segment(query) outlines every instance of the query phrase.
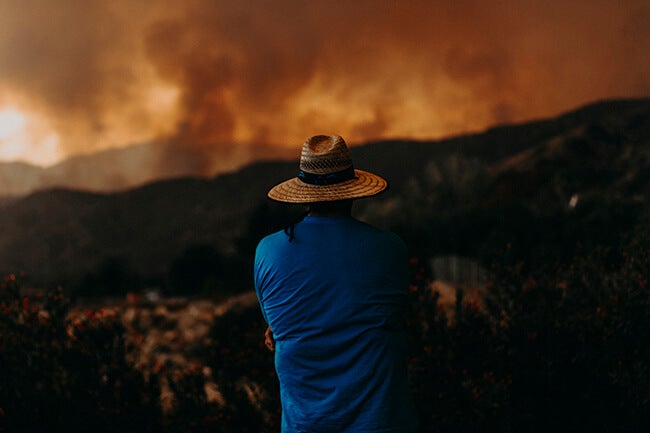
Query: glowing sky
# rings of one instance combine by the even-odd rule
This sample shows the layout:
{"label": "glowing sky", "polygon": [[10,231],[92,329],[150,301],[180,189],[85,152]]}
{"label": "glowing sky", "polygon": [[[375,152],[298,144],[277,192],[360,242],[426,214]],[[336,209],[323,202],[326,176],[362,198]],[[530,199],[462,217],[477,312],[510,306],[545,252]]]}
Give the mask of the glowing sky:
{"label": "glowing sky", "polygon": [[67,156],[152,140],[165,141],[172,153],[194,155],[198,170],[210,172],[215,159],[238,155],[237,146],[299,146],[306,137],[320,133],[338,133],[351,143],[387,137],[438,138],[502,123],[550,116],[602,98],[650,96],[650,4],[647,0],[499,1],[466,0],[446,1],[406,1],[200,0],[172,1],[92,0],[0,0],[0,160],[22,160],[49,165]]}

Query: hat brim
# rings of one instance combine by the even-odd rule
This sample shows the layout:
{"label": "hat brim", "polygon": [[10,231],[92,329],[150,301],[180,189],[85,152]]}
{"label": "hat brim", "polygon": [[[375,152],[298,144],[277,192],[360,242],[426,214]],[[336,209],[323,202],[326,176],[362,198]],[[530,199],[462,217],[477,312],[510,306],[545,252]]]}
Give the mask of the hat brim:
{"label": "hat brim", "polygon": [[268,193],[268,197],[276,201],[288,203],[310,203],[351,199],[367,197],[373,196],[385,190],[388,186],[387,181],[381,177],[372,173],[355,169],[355,178],[347,181],[331,185],[314,185],[306,183],[296,177],[283,182],[272,188]]}

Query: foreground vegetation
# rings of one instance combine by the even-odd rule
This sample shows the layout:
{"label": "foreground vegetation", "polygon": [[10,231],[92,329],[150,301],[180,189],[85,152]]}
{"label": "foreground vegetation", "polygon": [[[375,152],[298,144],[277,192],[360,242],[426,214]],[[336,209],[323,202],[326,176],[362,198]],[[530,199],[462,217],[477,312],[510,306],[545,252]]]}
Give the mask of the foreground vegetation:
{"label": "foreground vegetation", "polygon": [[[633,432],[646,431],[650,423],[650,237],[648,221],[642,221],[622,248],[587,251],[561,266],[532,270],[506,246],[495,259],[481,300],[458,291],[456,302],[450,309],[440,302],[439,293],[432,289],[432,276],[422,260],[412,259],[411,299],[407,325],[410,341],[410,374],[424,432],[565,432],[574,431]],[[107,310],[88,310],[83,317],[70,315],[71,302],[60,287],[43,296],[27,297],[20,293],[18,278],[11,274],[0,282],[0,432],[87,432],[278,432],[280,411],[272,357],[262,346],[261,337],[265,326],[257,308],[234,309],[215,320],[202,354],[207,365],[179,370],[163,365],[145,369],[128,360],[135,340],[119,315]],[[160,396],[163,383],[174,393],[174,404],[166,410]],[[217,398],[208,398],[206,370],[217,385]]]}

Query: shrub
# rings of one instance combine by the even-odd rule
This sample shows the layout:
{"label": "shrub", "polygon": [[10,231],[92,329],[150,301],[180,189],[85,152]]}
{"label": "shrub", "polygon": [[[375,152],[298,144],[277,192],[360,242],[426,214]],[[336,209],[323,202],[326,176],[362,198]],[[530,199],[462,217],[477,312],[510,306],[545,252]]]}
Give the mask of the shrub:
{"label": "shrub", "polygon": [[647,224],[643,220],[630,240],[621,251],[599,250],[575,258],[570,265],[551,270],[529,271],[522,261],[513,261],[508,249],[496,257],[485,300],[482,304],[465,300],[459,290],[452,321],[445,314],[423,268],[414,264],[409,332],[412,337],[411,375],[424,431],[467,432],[541,432],[586,431],[631,432],[646,431],[650,425],[650,293],[647,283],[650,266],[650,241]]}
{"label": "shrub", "polygon": [[253,432],[279,432],[280,415],[279,386],[275,372],[273,354],[267,351],[263,343],[263,334],[266,327],[258,306],[241,310],[231,310],[216,321],[211,333],[213,342],[209,364],[214,372],[225,399],[233,410],[232,422],[237,428],[230,431]]}
{"label": "shrub", "polygon": [[180,257],[176,258],[170,266],[169,277],[169,293],[174,294],[186,295],[219,290],[219,281],[223,272],[223,260],[215,248],[209,245],[195,245],[186,249]]}
{"label": "shrub", "polygon": [[122,326],[117,317],[103,317],[103,311],[88,311],[83,318],[70,319],[67,314],[71,303],[60,288],[49,291],[44,297],[21,297],[15,276],[11,275],[3,280],[0,295],[0,366],[0,430],[20,432],[25,431],[106,432],[123,431],[130,432],[157,431],[155,420],[157,406],[155,381],[145,381],[143,375],[126,362]]}
{"label": "shrub", "polygon": [[[410,341],[409,371],[423,432],[562,432],[577,431],[630,432],[647,431],[650,426],[650,253],[650,220],[641,220],[631,239],[620,250],[602,249],[580,255],[564,266],[533,269],[508,248],[496,255],[483,299],[470,298],[458,289],[455,305],[442,305],[427,267],[413,258],[407,329]],[[125,360],[124,329],[118,319],[105,311],[87,311],[84,317],[69,317],[70,302],[59,287],[38,298],[21,297],[15,276],[5,277],[0,287],[0,431],[59,431],[266,432],[278,431],[280,419],[279,391],[271,354],[263,347],[264,322],[257,306],[231,310],[216,319],[204,355],[225,404],[210,403],[205,396],[205,377],[200,369],[174,372],[153,372],[148,379]],[[172,413],[161,413],[159,379],[164,374],[177,399]]]}

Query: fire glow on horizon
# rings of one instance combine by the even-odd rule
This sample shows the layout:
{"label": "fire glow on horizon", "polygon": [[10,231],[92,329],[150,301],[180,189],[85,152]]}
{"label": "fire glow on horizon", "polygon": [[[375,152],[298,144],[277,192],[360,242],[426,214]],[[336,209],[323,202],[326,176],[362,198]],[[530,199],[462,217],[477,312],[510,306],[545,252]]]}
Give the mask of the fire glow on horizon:
{"label": "fire glow on horizon", "polygon": [[603,0],[543,3],[532,0],[493,3],[474,0],[459,2],[427,1],[402,2],[361,0],[353,2],[280,0],[243,2],[196,0],[180,3],[169,0],[135,3],[125,0],[97,1],[1,0],[0,7],[0,160],[18,159],[48,165],[71,155],[153,140],[167,142],[171,161],[175,154],[194,154],[196,158],[182,159],[204,173],[212,171],[216,159],[241,158],[240,143],[268,146],[296,147],[313,133],[338,133],[351,143],[383,138],[437,138],[480,129],[497,124],[550,116],[598,99],[650,95],[650,26],[650,3],[640,0],[613,2]]}
{"label": "fire glow on horizon", "polygon": [[58,142],[58,138],[54,132],[38,124],[38,121],[11,107],[0,108],[0,160],[27,160],[31,163],[45,165],[53,163],[60,159]]}

